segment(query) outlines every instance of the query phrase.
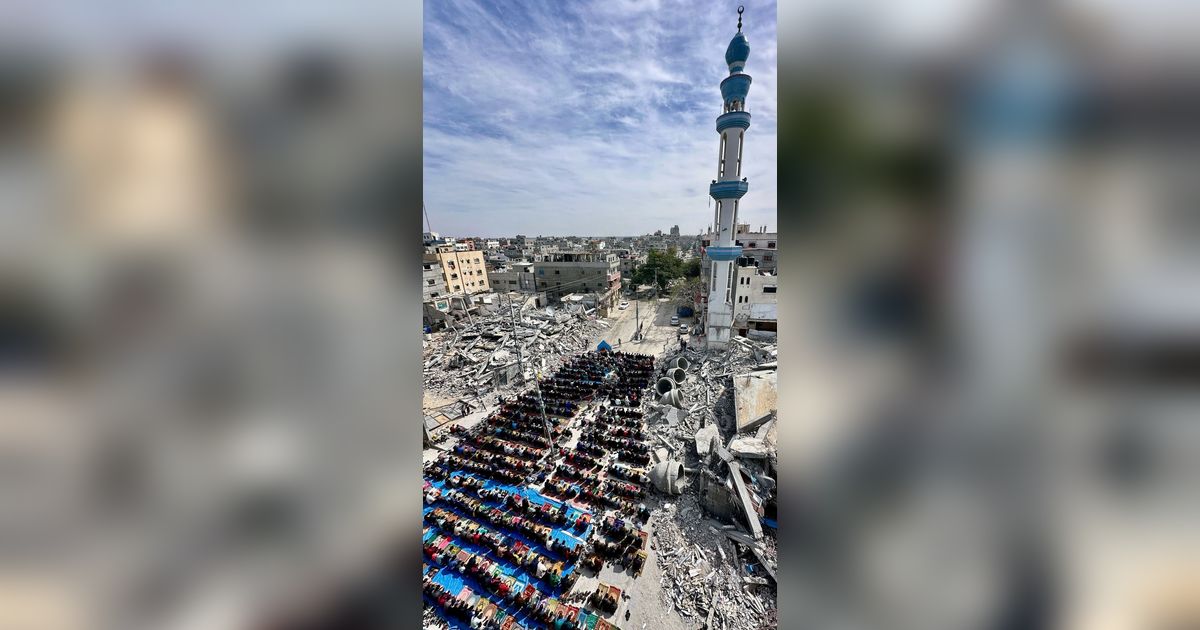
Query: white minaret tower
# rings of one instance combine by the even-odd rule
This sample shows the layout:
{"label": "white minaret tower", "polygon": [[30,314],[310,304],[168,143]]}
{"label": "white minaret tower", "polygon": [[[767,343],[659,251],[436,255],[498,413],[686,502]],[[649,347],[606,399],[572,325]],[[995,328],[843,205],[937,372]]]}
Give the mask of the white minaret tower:
{"label": "white minaret tower", "polygon": [[750,114],[745,109],[745,101],[751,82],[751,77],[743,72],[749,53],[749,45],[742,31],[741,15],[745,7],[739,7],[738,31],[729,44],[725,56],[730,75],[721,82],[720,87],[724,103],[723,112],[716,120],[716,129],[720,136],[718,176],[710,186],[710,194],[715,201],[714,226],[715,240],[704,252],[711,262],[711,276],[708,280],[705,325],[706,345],[711,348],[723,348],[729,343],[733,318],[732,289],[732,266],[741,253],[741,247],[735,245],[735,234],[740,200],[748,190],[748,183],[742,175],[742,166],[744,135],[750,124]]}

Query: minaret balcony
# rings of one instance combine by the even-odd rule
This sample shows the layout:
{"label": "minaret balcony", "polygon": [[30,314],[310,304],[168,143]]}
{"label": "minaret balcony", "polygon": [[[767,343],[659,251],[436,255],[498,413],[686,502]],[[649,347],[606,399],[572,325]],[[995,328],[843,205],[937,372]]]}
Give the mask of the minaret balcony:
{"label": "minaret balcony", "polygon": [[728,181],[721,181],[710,184],[710,196],[717,200],[732,199],[739,199],[748,192],[748,182],[741,180],[732,180]]}
{"label": "minaret balcony", "polygon": [[744,102],[747,96],[752,80],[750,75],[739,73],[726,77],[720,84],[720,89],[724,102],[727,103],[734,101]]}
{"label": "minaret balcony", "polygon": [[716,118],[716,129],[718,133],[732,127],[738,127],[744,130],[749,128],[751,116],[749,112],[741,111],[731,111]]}

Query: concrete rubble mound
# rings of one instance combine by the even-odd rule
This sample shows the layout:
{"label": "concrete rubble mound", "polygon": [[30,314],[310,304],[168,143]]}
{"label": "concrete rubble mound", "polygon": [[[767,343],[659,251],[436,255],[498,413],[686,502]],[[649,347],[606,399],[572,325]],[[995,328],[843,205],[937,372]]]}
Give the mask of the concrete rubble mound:
{"label": "concrete rubble mound", "polygon": [[423,348],[423,371],[424,391],[446,401],[467,397],[477,397],[490,393],[512,393],[520,390],[522,385],[531,381],[536,373],[553,371],[563,364],[566,359],[588,348],[589,340],[599,334],[608,326],[607,322],[578,313],[543,309],[518,311],[479,315],[468,322],[459,321],[456,328],[424,335]]}
{"label": "concrete rubble mound", "polygon": [[692,494],[683,494],[673,503],[665,504],[654,520],[655,539],[664,606],[675,609],[683,617],[711,629],[776,628],[777,601],[774,581],[761,565],[760,556],[774,563],[776,553],[774,542],[757,543],[753,552],[750,544],[738,541],[726,535],[728,531],[710,519],[703,518],[704,511]]}
{"label": "concrete rubble mound", "polygon": [[661,453],[655,472],[665,472],[672,462],[686,473],[681,495],[662,487],[654,474],[655,487],[668,496],[653,521],[665,605],[678,611],[681,616],[703,628],[739,628],[777,627],[775,570],[777,559],[775,537],[777,441],[775,435],[777,346],[737,337],[725,350],[701,351],[689,349],[663,362],[663,373],[674,383],[679,402],[648,401],[647,412],[649,438]]}

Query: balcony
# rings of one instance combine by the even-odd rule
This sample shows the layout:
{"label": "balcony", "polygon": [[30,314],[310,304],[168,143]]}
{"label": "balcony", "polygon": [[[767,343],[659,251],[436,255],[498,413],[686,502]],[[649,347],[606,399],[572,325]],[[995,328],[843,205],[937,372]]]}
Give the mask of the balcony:
{"label": "balcony", "polygon": [[728,181],[720,181],[710,184],[710,196],[717,200],[728,199],[739,199],[748,192],[748,181],[730,180]]}

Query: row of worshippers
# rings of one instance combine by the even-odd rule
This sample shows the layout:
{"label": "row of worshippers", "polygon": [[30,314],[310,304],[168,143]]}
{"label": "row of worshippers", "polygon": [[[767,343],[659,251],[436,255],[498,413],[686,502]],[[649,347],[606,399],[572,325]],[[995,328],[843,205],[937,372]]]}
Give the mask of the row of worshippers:
{"label": "row of worshippers", "polygon": [[649,511],[644,504],[638,505],[627,499],[612,493],[611,489],[607,489],[600,481],[573,483],[556,479],[550,479],[543,485],[543,492],[565,500],[575,500],[602,508],[615,510],[623,514],[636,515],[640,518],[648,519]]}
{"label": "row of worshippers", "polygon": [[569,589],[577,578],[576,574],[567,572],[565,563],[548,557],[523,542],[496,531],[487,529],[484,525],[459,516],[443,508],[437,508],[429,513],[428,520],[441,535],[433,538],[423,546],[423,551],[434,563],[457,571],[461,569],[473,553],[457,545],[455,538],[493,551],[499,560],[522,569],[547,583],[551,588],[561,590]]}
{"label": "row of worshippers", "polygon": [[501,624],[493,618],[485,620],[483,611],[487,609],[491,601],[481,597],[474,606],[463,600],[455,597],[442,585],[434,581],[429,574],[424,574],[422,590],[426,598],[434,603],[444,617],[456,619],[469,624],[471,628],[482,630],[501,630]]}
{"label": "row of worshippers", "polygon": [[603,430],[594,427],[584,428],[581,434],[580,440],[585,441],[594,442],[607,449],[624,450],[640,453],[647,453],[651,450],[649,444],[637,439],[626,437],[621,437],[610,435]]}
{"label": "row of worshippers", "polygon": [[538,449],[548,448],[550,444],[545,435],[544,428],[540,427],[536,430],[497,425],[493,423],[486,423],[485,430],[491,436],[497,439],[518,443],[522,443]]}
{"label": "row of worshippers", "polygon": [[486,420],[486,425],[494,427],[508,427],[514,429],[530,430],[544,434],[548,423],[552,437],[562,436],[566,430],[563,422],[559,422],[556,416],[542,414],[540,410],[529,411],[518,409],[507,410],[501,409],[492,413]]}
{"label": "row of worshippers", "polygon": [[466,442],[474,447],[505,455],[527,460],[536,460],[542,456],[544,449],[538,449],[528,446],[503,440],[489,435],[480,435],[469,438]]}
{"label": "row of worshippers", "polygon": [[601,463],[597,458],[577,450],[571,450],[564,448],[559,448],[559,454],[564,461],[582,469],[595,469],[600,467]]}
{"label": "row of worshippers", "polygon": [[541,524],[531,519],[501,508],[489,506],[478,499],[457,491],[453,490],[442,495],[441,499],[465,511],[474,517],[484,520],[501,529],[517,532],[542,545],[550,551],[569,560],[578,558],[578,547],[572,547],[554,537],[553,527]]}
{"label": "row of worshippers", "polygon": [[623,438],[633,440],[644,440],[646,436],[643,426],[624,426],[614,425],[598,422],[593,424],[587,429],[591,434],[602,435],[615,438]]}
{"label": "row of worshippers", "polygon": [[597,610],[610,615],[616,612],[618,606],[618,602],[615,595],[605,588],[596,588],[598,589],[591,593],[588,599],[588,603]]}
{"label": "row of worshippers", "polygon": [[637,468],[614,462],[607,467],[607,474],[611,477],[621,479],[645,486],[650,480],[644,469]]}
{"label": "row of worshippers", "polygon": [[569,618],[569,610],[554,598],[544,595],[530,585],[520,588],[514,588],[495,571],[491,569],[490,561],[475,554],[464,568],[464,572],[486,588],[498,601],[492,601],[480,596],[473,605],[466,601],[453,597],[445,587],[439,584],[427,573],[423,578],[423,592],[450,616],[469,623],[471,628],[508,629],[519,627],[512,616],[499,609],[500,604],[529,615],[545,627],[577,630],[581,628],[578,622]]}
{"label": "row of worshippers", "polygon": [[[578,619],[578,615],[558,599],[544,595],[536,589],[529,586],[519,591],[510,588],[502,598],[510,606],[527,615],[542,628],[552,628],[556,630],[582,630],[584,626]],[[485,558],[477,558],[478,565],[469,567],[468,574],[489,575],[490,571]],[[493,584],[504,582],[492,575],[488,581]]]}
{"label": "row of worshippers", "polygon": [[596,417],[596,421],[603,421],[608,424],[623,426],[638,427],[644,426],[643,413],[636,410],[602,406],[597,410]]}
{"label": "row of worshippers", "polygon": [[452,454],[444,453],[434,462],[435,466],[426,471],[438,470],[439,472],[432,474],[434,478],[443,479],[449,474],[455,472],[470,472],[493,480],[511,484],[523,483],[526,479],[527,475],[520,474],[508,468],[500,466],[493,462],[479,462]]}
{"label": "row of worshippers", "polygon": [[584,531],[590,521],[586,512],[580,511],[573,519],[570,515],[569,507],[564,504],[556,507],[548,503],[539,504],[520,494],[499,488],[484,489],[477,493],[482,499],[497,501],[518,512],[526,517],[554,527],[560,528],[569,526],[576,531]]}
{"label": "row of worshippers", "polygon": [[523,458],[481,449],[471,444],[458,443],[451,451],[455,454],[482,463],[491,463],[511,469],[519,473],[528,474],[535,472],[536,468],[535,462]]}

